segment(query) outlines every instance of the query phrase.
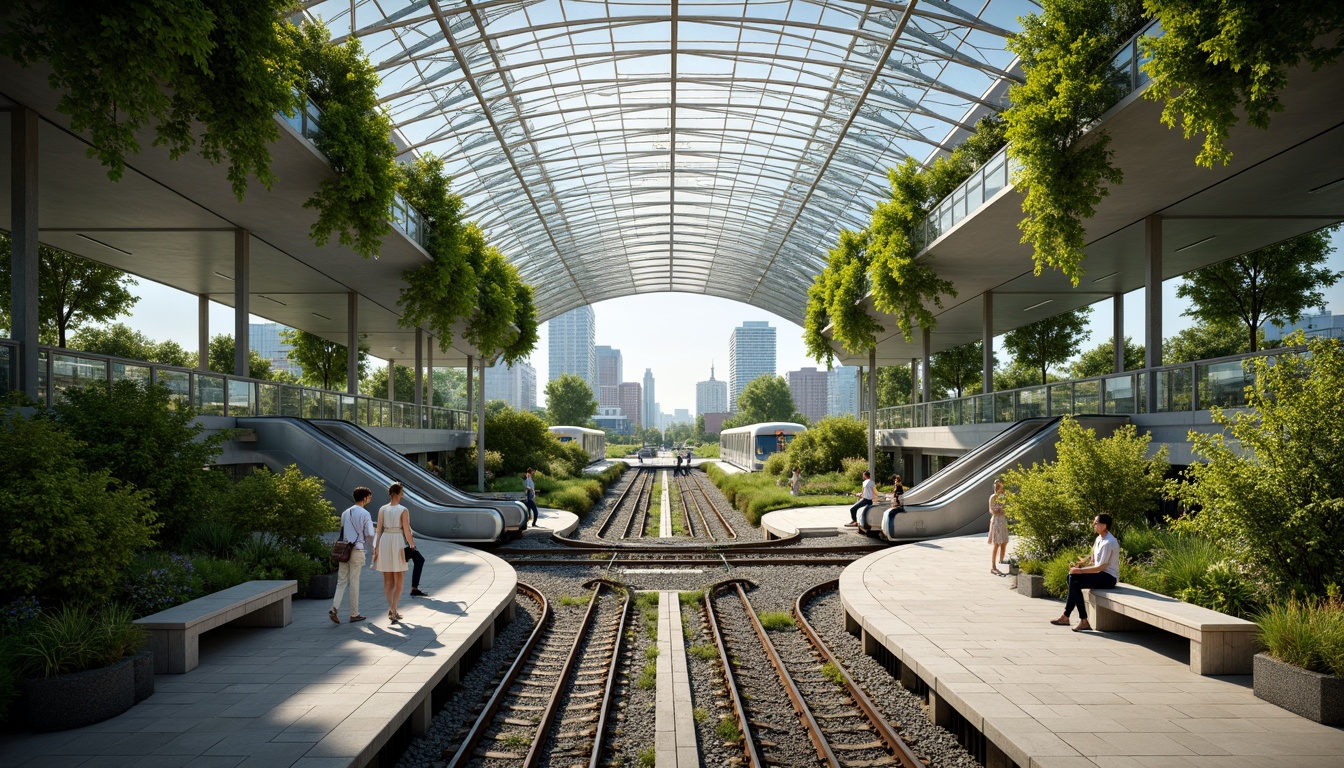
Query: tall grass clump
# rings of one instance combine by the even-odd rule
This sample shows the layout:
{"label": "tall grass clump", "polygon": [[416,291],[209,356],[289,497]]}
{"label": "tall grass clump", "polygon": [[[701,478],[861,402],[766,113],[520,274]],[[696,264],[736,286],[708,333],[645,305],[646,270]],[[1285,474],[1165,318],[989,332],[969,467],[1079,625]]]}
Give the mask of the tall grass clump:
{"label": "tall grass clump", "polygon": [[1344,603],[1336,596],[1322,600],[1293,600],[1270,606],[1255,616],[1260,630],[1260,640],[1269,655],[1279,660],[1310,671],[1337,676],[1344,676]]}

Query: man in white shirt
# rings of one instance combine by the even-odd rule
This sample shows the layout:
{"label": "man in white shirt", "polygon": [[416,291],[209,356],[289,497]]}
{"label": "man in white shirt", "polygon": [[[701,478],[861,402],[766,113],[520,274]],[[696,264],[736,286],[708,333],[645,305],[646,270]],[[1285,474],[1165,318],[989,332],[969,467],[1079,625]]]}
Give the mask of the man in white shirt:
{"label": "man in white shirt", "polygon": [[1074,608],[1078,609],[1080,621],[1073,631],[1086,631],[1091,630],[1086,611],[1086,606],[1081,594],[1083,589],[1108,589],[1116,586],[1119,574],[1119,549],[1117,539],[1109,532],[1113,521],[1109,514],[1101,513],[1092,522],[1097,535],[1090,560],[1084,558],[1070,568],[1068,580],[1068,598],[1064,612],[1060,617],[1049,622],[1056,625],[1066,626],[1070,624],[1070,616]]}
{"label": "man in white shirt", "polygon": [[858,516],[861,512],[865,514],[868,508],[872,506],[875,500],[875,485],[869,471],[863,471],[863,484],[861,492],[857,495],[860,499],[850,509],[851,521],[845,524],[845,527],[859,527],[867,529],[866,524],[859,522]]}
{"label": "man in white shirt", "polygon": [[338,578],[332,607],[329,612],[329,618],[335,623],[340,624],[338,613],[347,584],[350,591],[350,622],[363,621],[366,617],[359,613],[360,574],[366,558],[366,539],[372,537],[375,532],[371,517],[365,508],[373,496],[369,488],[360,486],[353,491],[354,504],[341,514],[340,539],[355,544],[348,562],[338,563]]}

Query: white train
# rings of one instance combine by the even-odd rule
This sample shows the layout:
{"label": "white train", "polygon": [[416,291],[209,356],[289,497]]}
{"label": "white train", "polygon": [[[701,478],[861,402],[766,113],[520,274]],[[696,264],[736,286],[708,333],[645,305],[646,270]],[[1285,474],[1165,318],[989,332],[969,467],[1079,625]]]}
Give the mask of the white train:
{"label": "white train", "polygon": [[766,460],[775,453],[785,450],[796,435],[806,431],[806,427],[800,424],[783,422],[768,422],[723,430],[720,436],[720,458],[747,471],[761,471]]}
{"label": "white train", "polygon": [[562,443],[579,442],[585,451],[590,456],[591,462],[598,462],[606,459],[605,433],[599,430],[573,426],[553,426],[548,429]]}

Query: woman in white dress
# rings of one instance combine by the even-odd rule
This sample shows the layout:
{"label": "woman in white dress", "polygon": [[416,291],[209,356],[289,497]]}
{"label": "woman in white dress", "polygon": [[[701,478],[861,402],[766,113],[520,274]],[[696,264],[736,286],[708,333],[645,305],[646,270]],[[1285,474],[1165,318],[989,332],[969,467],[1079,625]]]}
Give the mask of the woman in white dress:
{"label": "woman in white dress", "polygon": [[394,623],[399,622],[402,617],[398,610],[407,565],[405,549],[415,547],[409,523],[408,510],[400,504],[404,487],[399,483],[393,483],[388,489],[390,501],[379,509],[374,545],[374,563],[377,570],[383,573],[385,594],[389,607],[389,619]]}
{"label": "woman in white dress", "polygon": [[1006,548],[1009,541],[1009,532],[1006,517],[1006,496],[1002,479],[996,479],[994,483],[994,492],[989,499],[989,509],[991,516],[988,539],[991,549],[991,573],[995,575],[1006,575],[997,569],[997,565],[1006,559]]}

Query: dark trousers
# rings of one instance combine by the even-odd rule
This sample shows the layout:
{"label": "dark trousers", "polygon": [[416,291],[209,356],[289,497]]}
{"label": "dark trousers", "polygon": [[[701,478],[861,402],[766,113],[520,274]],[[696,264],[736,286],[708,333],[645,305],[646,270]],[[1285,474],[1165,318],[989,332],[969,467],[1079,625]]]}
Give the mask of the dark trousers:
{"label": "dark trousers", "polygon": [[1082,589],[1108,589],[1116,586],[1117,580],[1114,576],[1106,573],[1086,573],[1082,574],[1069,574],[1068,579],[1068,596],[1064,614],[1069,617],[1076,606],[1081,620],[1088,620],[1085,602],[1082,596]]}
{"label": "dark trousers", "polygon": [[419,553],[418,549],[412,548],[408,546],[404,550],[407,561],[412,564],[412,574],[411,585],[412,589],[417,589],[420,582],[425,562],[425,558]]}
{"label": "dark trousers", "polygon": [[539,510],[534,498],[528,497],[524,499],[525,505],[530,512],[531,516],[531,524],[536,526],[539,514]]}
{"label": "dark trousers", "polygon": [[849,511],[852,522],[859,522],[858,515],[861,510],[865,512],[867,508],[872,506],[874,502],[872,499],[867,499],[861,498],[858,502],[851,507]]}

